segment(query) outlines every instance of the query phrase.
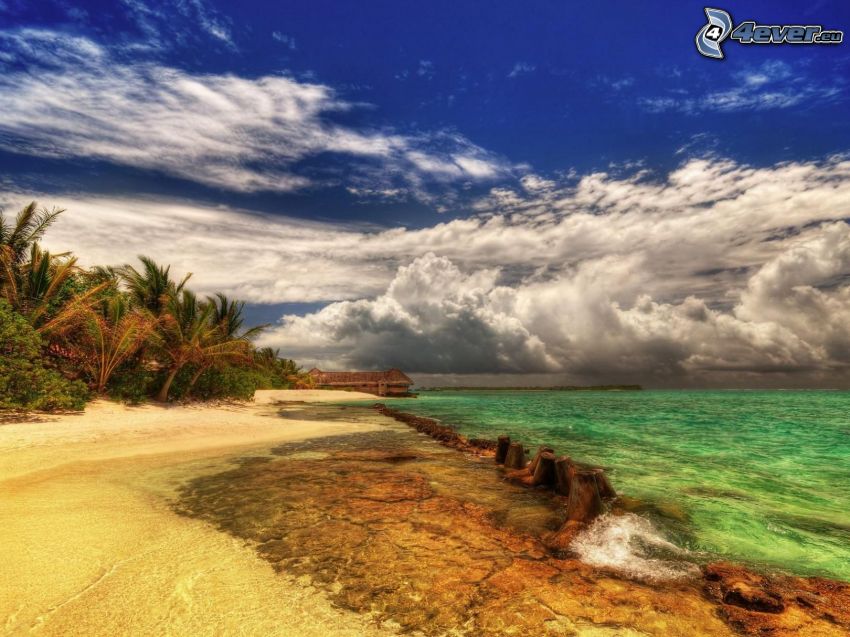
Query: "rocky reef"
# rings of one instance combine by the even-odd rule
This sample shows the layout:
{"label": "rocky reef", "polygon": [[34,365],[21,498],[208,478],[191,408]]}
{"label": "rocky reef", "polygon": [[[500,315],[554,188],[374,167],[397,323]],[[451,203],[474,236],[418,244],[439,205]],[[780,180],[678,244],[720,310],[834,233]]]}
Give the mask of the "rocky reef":
{"label": "rocky reef", "polygon": [[[174,506],[182,514],[202,519],[249,543],[279,571],[325,590],[336,605],[370,615],[375,622],[409,633],[428,635],[736,635],[845,635],[850,628],[848,585],[830,581],[759,575],[733,565],[708,564],[684,578],[629,577],[614,570],[591,566],[557,540],[571,521],[583,528],[595,515],[598,523],[619,514],[614,492],[595,469],[565,461],[545,447],[530,455],[521,444],[467,440],[449,427],[414,416],[401,421],[434,438],[440,445],[375,414],[387,425],[382,431],[283,445],[268,456],[242,459],[229,471],[196,479],[184,487]],[[526,463],[521,468],[507,463],[510,449]]]}

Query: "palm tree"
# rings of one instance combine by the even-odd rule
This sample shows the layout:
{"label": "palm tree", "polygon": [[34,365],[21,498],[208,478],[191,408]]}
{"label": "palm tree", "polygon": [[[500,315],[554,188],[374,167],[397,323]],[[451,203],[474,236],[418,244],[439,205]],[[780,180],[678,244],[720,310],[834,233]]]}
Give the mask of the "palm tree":
{"label": "palm tree", "polygon": [[6,284],[6,278],[13,269],[23,263],[32,245],[38,242],[42,237],[47,229],[64,210],[55,208],[49,211],[44,208],[37,208],[37,202],[33,201],[20,210],[15,220],[14,224],[10,223],[0,210],[0,262],[2,266],[0,270],[0,288]]}
{"label": "palm tree", "polygon": [[280,357],[279,349],[267,347],[253,351],[253,362],[256,367],[263,370],[269,375],[279,380],[283,387],[308,387],[312,385],[313,378],[305,374],[295,361]]}
{"label": "palm tree", "polygon": [[239,338],[222,338],[215,324],[210,320],[214,311],[213,304],[199,302],[195,294],[183,288],[180,293],[169,295],[164,306],[158,331],[160,351],[167,360],[167,376],[156,398],[162,402],[166,402],[171,385],[178,372],[189,363],[202,364],[206,361],[243,355],[251,347],[249,342]]}
{"label": "palm tree", "polygon": [[218,353],[206,356],[202,355],[197,362],[197,367],[188,385],[188,391],[191,391],[203,373],[217,364],[234,359],[249,359],[251,351],[250,339],[268,327],[267,323],[241,331],[244,323],[244,302],[231,301],[224,294],[216,293],[214,297],[208,297],[205,305],[210,306],[210,314],[209,319],[212,329],[209,335],[211,345],[217,343],[222,345],[230,343],[228,347],[231,351],[225,355]]}
{"label": "palm tree", "polygon": [[79,329],[75,331],[75,339],[87,355],[83,359],[83,365],[92,378],[96,391],[100,393],[104,392],[109,379],[118,367],[136,353],[143,345],[155,327],[155,323],[146,312],[131,308],[128,298],[115,289],[115,293],[109,295],[101,301],[98,307],[87,310],[78,323]]}
{"label": "palm tree", "polygon": [[103,285],[93,287],[79,293],[68,296],[66,287],[72,280],[78,269],[76,265],[77,259],[66,255],[53,255],[48,251],[42,249],[37,242],[30,245],[28,260],[18,263],[8,271],[2,290],[2,295],[16,311],[25,316],[38,333],[48,334],[59,329],[71,322],[90,306],[95,295],[103,289]]}
{"label": "palm tree", "polygon": [[136,270],[132,265],[126,265],[117,271],[120,277],[124,282],[133,301],[137,306],[145,309],[158,318],[162,314],[171,298],[179,295],[183,290],[186,283],[192,275],[188,273],[179,283],[170,278],[170,266],[159,266],[150,258],[142,255],[138,257],[143,266],[141,271]]}
{"label": "palm tree", "polygon": [[25,316],[33,327],[41,333],[51,333],[72,321],[89,306],[94,296],[103,288],[94,287],[70,297],[67,288],[77,272],[76,258],[65,254],[55,255],[41,248],[38,242],[46,230],[64,210],[60,209],[38,209],[36,202],[31,202],[19,212],[13,224],[9,223],[0,211],[0,297],[5,298],[16,311]]}

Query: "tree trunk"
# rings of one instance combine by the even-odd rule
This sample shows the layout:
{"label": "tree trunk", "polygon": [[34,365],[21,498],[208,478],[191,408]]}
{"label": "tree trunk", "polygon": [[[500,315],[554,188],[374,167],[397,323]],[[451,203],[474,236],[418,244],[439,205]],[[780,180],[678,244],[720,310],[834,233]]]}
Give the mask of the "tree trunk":
{"label": "tree trunk", "polygon": [[191,394],[194,386],[202,374],[209,369],[209,366],[202,366],[195,372],[189,382],[187,390],[187,394]]}
{"label": "tree trunk", "polygon": [[550,451],[541,451],[536,458],[536,465],[533,471],[533,477],[531,483],[532,486],[553,486],[556,484],[555,461],[555,455]]}
{"label": "tree trunk", "polygon": [[157,395],[156,400],[160,402],[167,402],[168,398],[168,393],[171,385],[174,379],[182,366],[175,366],[170,370],[168,375],[163,385]]}
{"label": "tree trunk", "polygon": [[571,473],[574,469],[574,465],[568,456],[561,456],[555,460],[556,488],[556,492],[561,495],[569,497],[571,480]]}
{"label": "tree trunk", "polygon": [[511,443],[509,436],[499,436],[498,439],[495,458],[495,462],[498,464],[504,464],[507,454],[509,448]]}
{"label": "tree trunk", "polygon": [[596,472],[592,470],[577,469],[571,472],[570,494],[567,509],[568,520],[583,523],[589,522],[602,513],[604,509],[603,503],[598,490]]}
{"label": "tree trunk", "polygon": [[524,469],[526,466],[526,462],[524,448],[521,443],[510,443],[505,460],[504,466],[508,469]]}

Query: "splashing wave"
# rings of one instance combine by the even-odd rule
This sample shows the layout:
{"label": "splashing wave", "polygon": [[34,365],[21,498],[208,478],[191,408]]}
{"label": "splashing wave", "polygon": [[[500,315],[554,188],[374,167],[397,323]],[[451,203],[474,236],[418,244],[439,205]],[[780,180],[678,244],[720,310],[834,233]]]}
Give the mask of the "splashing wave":
{"label": "splashing wave", "polygon": [[650,520],[633,514],[614,515],[606,513],[578,535],[571,545],[582,561],[593,566],[613,569],[630,578],[647,581],[670,581],[694,576],[699,573],[699,568],[688,559],[693,557],[692,553],[677,546],[665,538]]}

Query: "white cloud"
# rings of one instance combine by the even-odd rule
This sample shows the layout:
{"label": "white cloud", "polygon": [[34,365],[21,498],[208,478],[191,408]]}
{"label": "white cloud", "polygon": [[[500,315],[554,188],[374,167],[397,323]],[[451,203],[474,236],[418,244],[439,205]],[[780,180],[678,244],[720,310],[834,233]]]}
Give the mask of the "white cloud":
{"label": "white cloud", "polygon": [[[395,366],[430,374],[557,373],[586,382],[715,383],[734,373],[736,379],[781,373],[786,384],[799,375],[827,382],[850,378],[850,336],[846,328],[850,315],[850,285],[828,290],[818,289],[837,273],[850,271],[850,226],[841,222],[819,228],[810,239],[768,261],[749,280],[747,290],[731,313],[709,308],[703,300],[691,295],[677,303],[661,303],[642,293],[626,307],[613,299],[630,276],[639,279],[627,285],[639,285],[644,278],[639,258],[595,260],[548,280],[500,286],[494,269],[464,273],[447,259],[428,254],[401,268],[385,292],[376,298],[335,303],[305,317],[287,316],[275,331],[265,336],[263,341],[326,366],[382,367]],[[803,275],[792,265],[801,261],[810,266]],[[759,296],[768,280],[773,289],[764,296]]]}
{"label": "white cloud", "polygon": [[[691,159],[667,175],[654,176],[643,169],[620,175],[597,173],[557,180],[527,174],[520,190],[496,189],[478,204],[480,214],[419,229],[358,227],[302,222],[283,217],[176,202],[40,196],[41,202],[66,206],[70,211],[47,235],[51,249],[76,251],[86,263],[125,263],[141,252],[196,274],[193,285],[203,293],[220,290],[253,302],[326,301],[331,305],[304,318],[290,317],[266,338],[306,363],[380,365],[401,362],[411,371],[526,371],[601,382],[718,383],[732,375],[746,383],[769,374],[778,384],[827,384],[844,373],[850,360],[847,326],[850,319],[850,159],[835,156],[818,162],[792,162],[757,168],[725,160]],[[25,199],[21,193],[4,197],[12,211]]]}
{"label": "white cloud", "polygon": [[84,157],[162,172],[216,187],[239,191],[292,191],[316,181],[298,163],[326,152],[339,155],[352,179],[376,176],[394,183],[370,184],[384,188],[405,186],[413,192],[424,191],[428,182],[481,181],[508,174],[511,166],[458,135],[428,134],[408,136],[385,130],[360,130],[331,122],[329,115],[356,107],[338,97],[330,87],[282,76],[248,77],[194,74],[153,63],[125,62],[88,39],[61,35],[48,31],[25,30],[0,33],[0,40],[15,60],[38,66],[38,74],[9,68],[0,78],[0,145],[7,150],[49,157]]}
{"label": "white cloud", "polygon": [[294,37],[288,35],[278,31],[274,31],[272,34],[273,39],[283,44],[291,50],[296,50],[296,41]]}
{"label": "white cloud", "polygon": [[232,28],[229,19],[217,12],[202,0],[175,0],[157,5],[143,0],[121,0],[129,18],[134,21],[146,38],[146,42],[140,46],[163,49],[192,37],[195,32],[204,33],[233,51],[237,49],[232,34]]}
{"label": "white cloud", "polygon": [[435,74],[435,70],[434,63],[429,60],[420,60],[417,70],[417,75],[426,79],[432,79]]}
{"label": "white cloud", "polygon": [[543,343],[526,329],[518,318],[505,311],[510,308],[504,295],[510,292],[496,286],[497,271],[481,270],[471,274],[464,274],[446,258],[429,253],[400,268],[385,293],[375,299],[336,303],[305,317],[288,317],[283,328],[262,340],[290,351],[303,353],[320,351],[332,357],[317,362],[339,363],[340,359],[366,367],[396,366],[432,372],[476,373],[484,369],[497,372],[553,371],[558,363],[547,356]]}
{"label": "white cloud", "polygon": [[515,78],[521,75],[532,73],[536,70],[536,66],[525,62],[516,62],[507,76],[509,78]]}
{"label": "white cloud", "polygon": [[699,95],[675,95],[647,97],[639,100],[640,106],[651,112],[663,112],[676,111],[694,115],[707,111],[725,112],[758,111],[789,108],[810,103],[819,103],[840,98],[847,84],[842,78],[836,77],[825,82],[812,80],[798,69],[779,61],[768,61],[757,67],[753,67],[734,74],[735,82],[723,87],[716,87]]}
{"label": "white cloud", "polygon": [[[360,254],[358,247],[367,235],[365,230],[277,217],[223,207],[207,206],[173,200],[105,198],[74,195],[56,196],[40,195],[38,203],[67,209],[48,233],[45,244],[54,251],[75,251],[84,267],[99,264],[118,265],[135,261],[137,255],[147,255],[162,263],[169,263],[177,276],[193,272],[192,288],[206,295],[218,290],[247,301],[265,303],[327,301],[377,294],[385,288],[391,277],[385,255]],[[0,199],[7,213],[13,213],[32,197],[28,195],[7,192]]]}

